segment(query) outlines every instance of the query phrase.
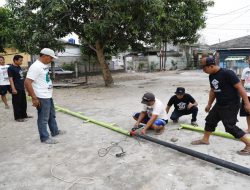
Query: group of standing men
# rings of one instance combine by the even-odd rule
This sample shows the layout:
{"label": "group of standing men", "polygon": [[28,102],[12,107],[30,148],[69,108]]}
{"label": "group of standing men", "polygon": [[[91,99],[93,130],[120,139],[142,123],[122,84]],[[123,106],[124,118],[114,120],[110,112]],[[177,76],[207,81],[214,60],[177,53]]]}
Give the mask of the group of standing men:
{"label": "group of standing men", "polygon": [[[236,153],[243,155],[250,155],[250,141],[247,137],[247,134],[250,133],[250,97],[248,97],[250,94],[250,59],[248,59],[249,63],[249,68],[244,69],[242,74],[241,81],[233,71],[221,68],[216,64],[213,57],[204,57],[201,61],[201,67],[205,73],[209,74],[210,89],[208,102],[205,111],[209,113],[205,119],[205,126],[204,135],[201,139],[190,142],[193,145],[208,145],[210,136],[215,130],[219,122],[222,121],[226,131],[231,134],[236,138],[242,141],[245,145],[245,147]],[[147,130],[151,128],[155,130],[157,134],[161,134],[164,130],[165,126],[168,122],[167,114],[172,104],[175,104],[175,109],[171,115],[170,119],[172,119],[175,124],[182,115],[192,114],[191,124],[197,126],[196,117],[198,112],[197,103],[191,95],[185,93],[185,89],[179,86],[176,91],[176,95],[171,97],[165,109],[162,102],[155,98],[154,94],[150,93],[147,93],[143,95],[141,103],[144,104],[141,112],[133,115],[133,118],[136,120],[135,127],[139,128],[140,123],[144,123],[144,127],[141,133],[145,134]],[[236,127],[237,117],[240,107],[240,96],[242,100],[240,116],[246,116],[248,125],[248,129],[244,131],[237,126]],[[212,103],[216,100],[214,105]]]}
{"label": "group of standing men", "polygon": [[12,95],[12,100],[14,115],[14,119],[19,122],[23,122],[32,117],[27,115],[27,103],[25,89],[27,90],[29,96],[31,96],[33,105],[37,109],[38,117],[37,122],[39,134],[41,142],[48,144],[54,144],[58,142],[54,139],[50,138],[50,136],[47,130],[48,125],[50,130],[52,137],[65,133],[65,131],[59,130],[57,125],[54,105],[52,97],[52,82],[49,75],[49,64],[54,60],[52,59],[57,58],[54,51],[48,48],[43,48],[40,52],[39,58],[33,63],[29,69],[25,80],[23,72],[20,66],[22,64],[23,58],[21,55],[15,55],[13,59],[13,65],[5,65],[4,57],[0,56],[0,91],[1,97],[6,109],[9,109],[9,107],[6,96],[8,90]]}
{"label": "group of standing men", "polygon": [[20,66],[22,64],[23,58],[21,55],[15,55],[13,58],[13,64],[9,65],[5,65],[5,60],[3,56],[0,56],[0,90],[1,98],[5,105],[5,109],[9,109],[9,105],[8,104],[6,95],[7,93],[8,92],[12,94],[12,102],[14,114],[14,119],[18,122],[22,122],[26,121],[26,119],[32,117],[27,115],[27,106],[26,95],[24,85],[24,77],[23,72]]}

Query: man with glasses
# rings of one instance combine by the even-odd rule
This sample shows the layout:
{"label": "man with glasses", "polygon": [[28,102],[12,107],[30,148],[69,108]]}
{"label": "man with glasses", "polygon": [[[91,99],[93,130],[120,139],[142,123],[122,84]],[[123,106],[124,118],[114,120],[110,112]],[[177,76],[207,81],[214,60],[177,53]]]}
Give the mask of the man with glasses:
{"label": "man with glasses", "polygon": [[135,123],[134,127],[138,129],[142,122],[145,125],[141,132],[142,134],[146,134],[147,129],[151,129],[155,130],[156,135],[157,134],[162,134],[165,128],[165,126],[168,122],[168,116],[166,112],[165,108],[163,104],[159,99],[155,98],[155,95],[149,92],[143,95],[141,103],[143,104],[143,106],[142,111],[134,114],[133,117],[137,122]]}
{"label": "man with glasses", "polygon": [[[217,65],[212,57],[204,57],[201,61],[201,65],[205,73],[209,74],[210,87],[209,98],[207,105],[204,110],[209,113],[206,118],[205,129],[204,135],[202,139],[190,142],[194,145],[209,145],[209,138],[212,132],[214,132],[217,125],[219,121],[222,121],[226,131],[231,134],[236,138],[242,141],[245,145],[244,149],[237,151],[238,154],[243,155],[250,155],[250,142],[247,137],[246,133],[236,125],[237,120],[237,116],[240,106],[240,95],[245,103],[245,108],[247,112],[250,112],[250,104],[246,93],[240,81],[234,72],[230,70],[221,68]],[[215,99],[217,99],[215,103],[212,108],[212,105]]]}
{"label": "man with glasses", "polygon": [[64,133],[64,131],[58,130],[54,105],[52,97],[52,88],[53,90],[52,82],[49,75],[49,64],[53,61],[54,57],[56,60],[55,52],[51,49],[45,48],[40,51],[40,56],[30,67],[27,74],[25,82],[25,86],[27,90],[29,95],[32,99],[33,106],[37,108],[38,114],[38,118],[37,122],[40,139],[42,143],[51,144],[56,144],[57,141],[49,137],[49,134],[47,130],[47,126],[48,124],[52,137]]}

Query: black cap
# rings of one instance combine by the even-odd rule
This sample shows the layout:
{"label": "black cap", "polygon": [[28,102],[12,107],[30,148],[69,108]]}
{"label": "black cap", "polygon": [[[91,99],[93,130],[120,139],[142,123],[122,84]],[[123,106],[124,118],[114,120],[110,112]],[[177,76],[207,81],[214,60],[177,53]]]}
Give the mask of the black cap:
{"label": "black cap", "polygon": [[141,103],[146,104],[150,101],[155,101],[155,97],[154,94],[147,92],[149,93],[146,93],[143,95]]}
{"label": "black cap", "polygon": [[215,65],[215,61],[213,57],[207,57],[206,60],[206,64],[207,66],[214,65]]}
{"label": "black cap", "polygon": [[181,95],[185,94],[185,88],[181,87],[177,87],[175,94]]}
{"label": "black cap", "polygon": [[201,65],[199,66],[203,67],[212,65],[216,65],[215,62],[214,58],[212,57],[206,57],[202,58],[202,59],[200,63]]}

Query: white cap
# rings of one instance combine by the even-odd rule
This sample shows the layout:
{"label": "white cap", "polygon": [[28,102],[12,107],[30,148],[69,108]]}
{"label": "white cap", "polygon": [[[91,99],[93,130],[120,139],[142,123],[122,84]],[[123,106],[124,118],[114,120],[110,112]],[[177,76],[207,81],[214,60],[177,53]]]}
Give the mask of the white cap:
{"label": "white cap", "polygon": [[55,52],[51,49],[47,48],[43,48],[40,52],[41,54],[48,55],[56,59],[59,57],[55,56]]}

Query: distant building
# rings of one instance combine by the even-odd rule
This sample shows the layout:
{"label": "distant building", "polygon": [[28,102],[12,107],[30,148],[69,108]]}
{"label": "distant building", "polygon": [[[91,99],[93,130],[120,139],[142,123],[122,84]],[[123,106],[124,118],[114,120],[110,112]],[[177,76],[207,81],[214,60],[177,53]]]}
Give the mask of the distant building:
{"label": "distant building", "polygon": [[56,52],[58,59],[55,60],[55,64],[59,66],[63,65],[64,64],[74,64],[76,62],[81,62],[81,56],[80,45],[74,43],[73,39],[69,39],[69,42],[65,41],[65,43],[64,47],[65,51],[61,52]]}
{"label": "distant building", "polygon": [[14,55],[18,54],[23,56],[23,62],[22,67],[28,67],[28,63],[31,61],[31,57],[30,55],[26,53],[20,52],[16,49],[14,48],[6,48],[4,49],[6,53],[0,53],[0,55],[4,57],[5,59],[5,63],[7,64],[11,64],[13,63],[13,59]]}
{"label": "distant building", "polygon": [[198,61],[201,57],[204,52],[209,52],[209,46],[203,45],[204,46],[198,45],[191,45],[187,44],[181,45],[174,45],[169,42],[165,48],[167,50],[159,49],[149,49],[142,53],[135,52],[129,53],[124,56],[125,69],[130,70],[142,70],[146,71],[161,70],[165,70],[184,69],[188,67],[191,68],[196,68],[199,66]]}
{"label": "distant building", "polygon": [[221,67],[230,69],[235,71],[237,73],[236,74],[240,75],[242,71],[245,67],[248,67],[248,64],[246,60],[246,56],[250,55],[250,35],[230,40],[212,45],[211,44],[210,49],[216,51],[216,58],[218,61],[218,63]]}

